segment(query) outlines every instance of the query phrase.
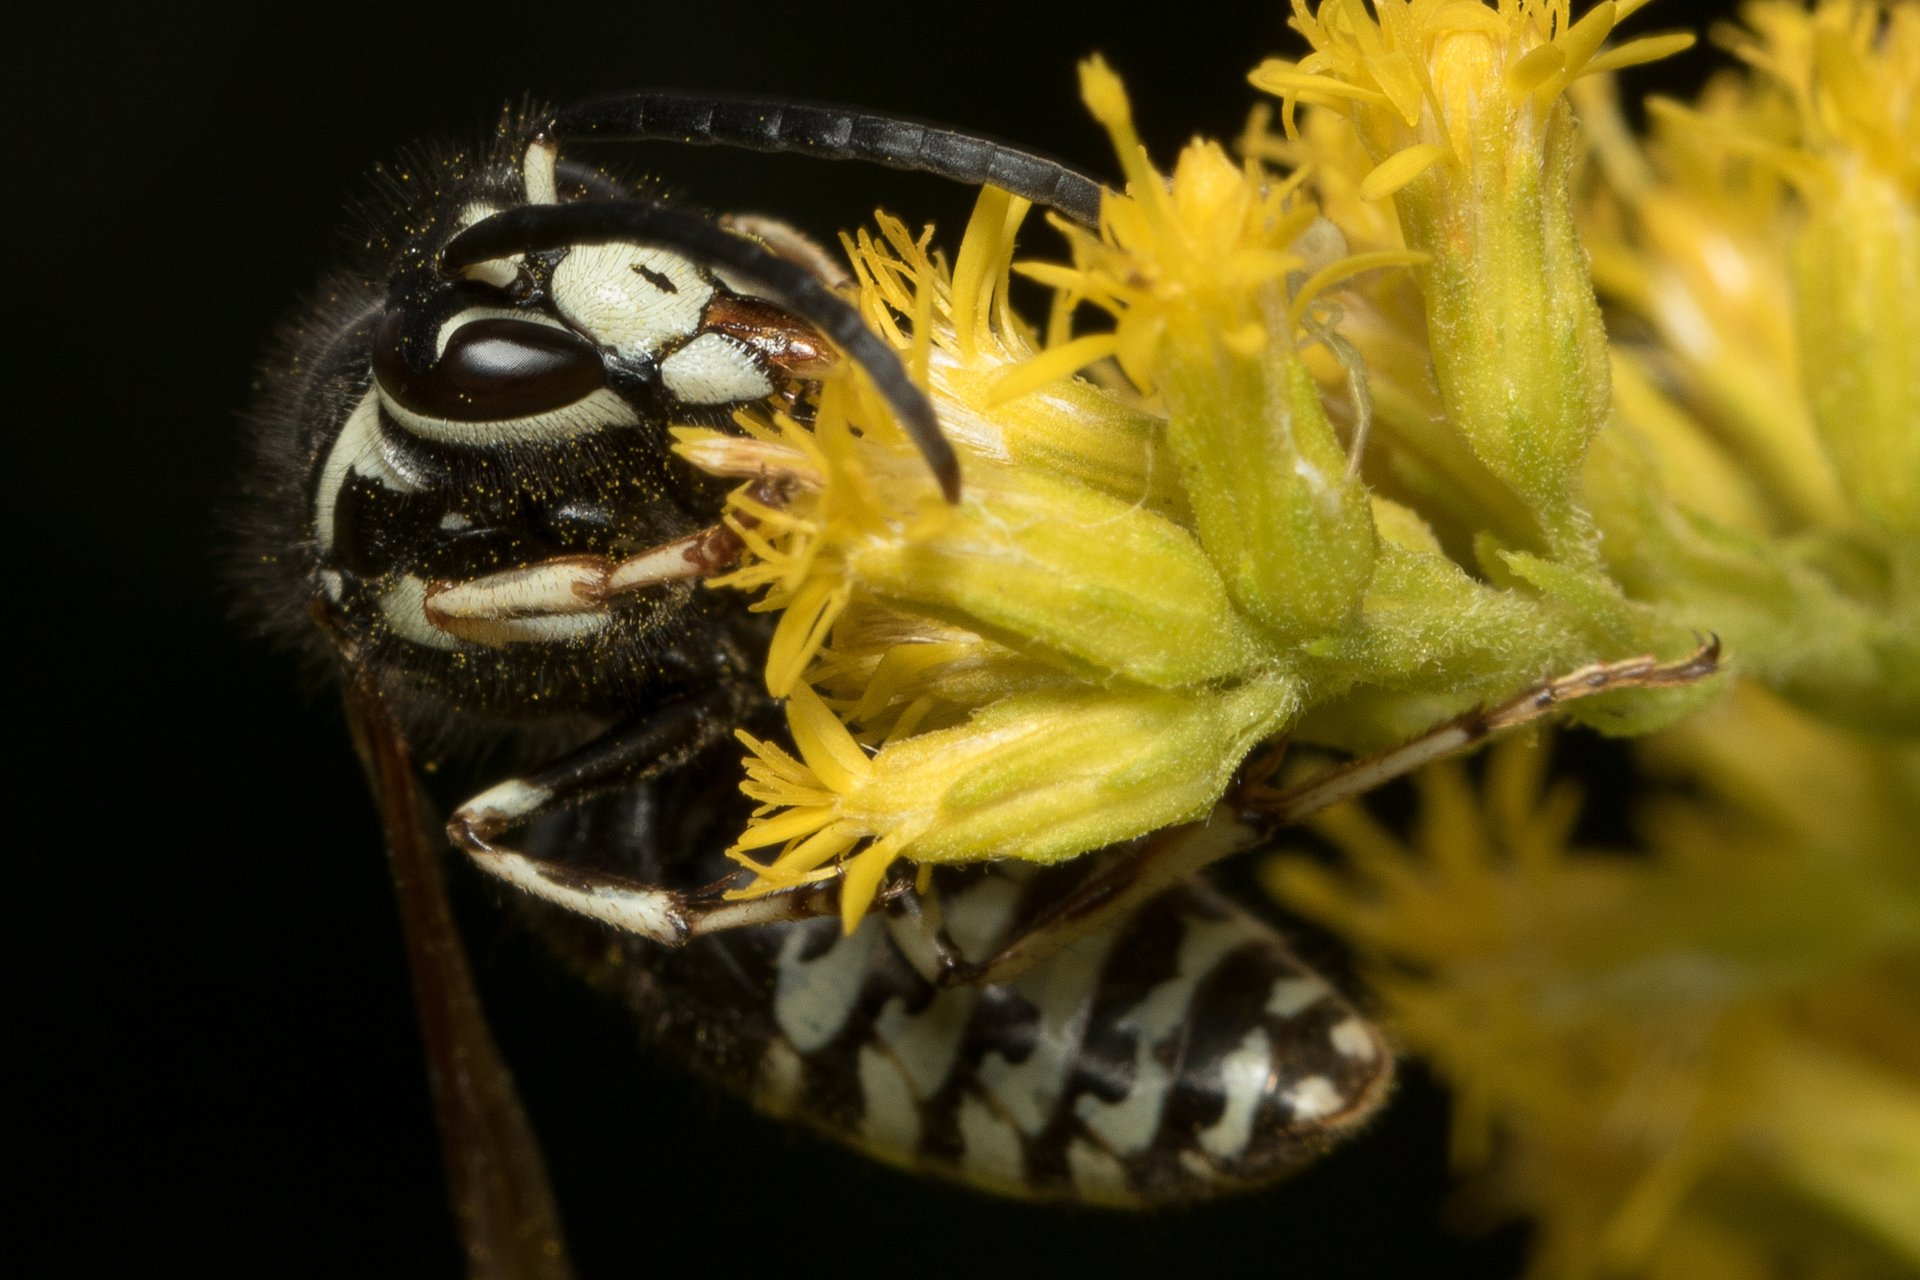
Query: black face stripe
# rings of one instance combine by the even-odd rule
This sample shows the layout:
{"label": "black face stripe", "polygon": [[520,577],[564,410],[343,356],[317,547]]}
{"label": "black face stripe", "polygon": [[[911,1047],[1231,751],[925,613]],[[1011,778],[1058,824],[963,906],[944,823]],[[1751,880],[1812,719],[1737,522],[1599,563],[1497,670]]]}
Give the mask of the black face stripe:
{"label": "black face stripe", "polygon": [[664,293],[677,295],[679,291],[677,284],[667,275],[642,264],[636,263],[630,268],[655,288]]}

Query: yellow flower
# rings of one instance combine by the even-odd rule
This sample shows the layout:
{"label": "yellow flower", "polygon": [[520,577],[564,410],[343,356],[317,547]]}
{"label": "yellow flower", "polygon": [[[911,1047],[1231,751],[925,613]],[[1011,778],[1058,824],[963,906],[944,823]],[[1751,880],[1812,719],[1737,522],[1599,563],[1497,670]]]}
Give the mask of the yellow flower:
{"label": "yellow flower", "polygon": [[1498,7],[1427,0],[1378,0],[1370,16],[1359,0],[1326,0],[1315,10],[1295,0],[1293,23],[1314,48],[1300,62],[1268,61],[1253,73],[1252,83],[1283,98],[1283,120],[1291,137],[1299,103],[1336,108],[1345,114],[1376,165],[1357,187],[1362,199],[1393,198],[1407,245],[1428,255],[1416,271],[1424,297],[1433,366],[1446,416],[1493,472],[1527,500],[1539,525],[1528,539],[1573,562],[1591,555],[1590,533],[1573,491],[1585,452],[1608,412],[1606,338],[1569,208],[1570,176],[1579,150],[1562,92],[1578,77],[1666,55],[1691,42],[1688,36],[1652,37],[1601,51],[1616,22],[1639,5],[1602,2],[1574,21],[1567,0],[1502,0]]}
{"label": "yellow flower", "polygon": [[[1312,203],[1296,198],[1298,179],[1269,184],[1257,169],[1234,164],[1216,142],[1196,141],[1182,152],[1171,175],[1162,175],[1150,164],[1133,126],[1130,107],[1117,76],[1097,56],[1081,66],[1082,94],[1096,118],[1108,131],[1126,179],[1126,192],[1103,200],[1099,236],[1068,227],[1076,261],[1072,267],[1024,263],[1015,269],[1060,291],[1062,309],[1084,302],[1111,314],[1115,329],[1057,343],[1003,378],[998,391],[1005,396],[1111,357],[1143,391],[1159,386],[1161,342],[1171,340],[1190,359],[1219,348],[1243,360],[1261,356],[1277,341],[1290,345],[1312,299],[1342,280],[1362,272],[1418,260],[1418,255],[1392,249],[1352,257]],[[1288,273],[1302,273],[1290,288]]]}
{"label": "yellow flower", "polygon": [[1610,195],[1624,207],[1615,215],[1601,205],[1589,213],[1602,287],[1659,325],[1689,386],[1743,450],[1786,526],[1846,526],[1852,505],[1873,522],[1912,535],[1920,529],[1920,442],[1907,427],[1920,412],[1920,373],[1911,354],[1920,344],[1920,214],[1920,13],[1858,0],[1829,0],[1810,11],[1787,3],[1754,4],[1746,11],[1753,30],[1728,29],[1724,41],[1760,74],[1745,81],[1722,79],[1693,107],[1659,99],[1649,103],[1658,134],[1644,158],[1604,100],[1591,96],[1582,110],[1596,125]]}
{"label": "yellow flower", "polygon": [[1010,308],[1006,291],[1016,236],[1028,210],[1026,202],[991,187],[982,191],[951,270],[928,247],[928,235],[913,239],[902,224],[881,212],[877,217],[877,235],[864,229],[842,240],[860,287],[860,303],[870,325],[905,353],[940,405],[943,430],[967,453],[992,462],[1035,467],[1162,510],[1176,503],[1164,469],[1153,466],[1160,425],[1152,415],[1062,371],[1009,384],[1009,377],[1035,353],[1031,334]]}
{"label": "yellow flower", "polygon": [[[1595,74],[1684,47],[1684,35],[1606,45],[1637,3],[1596,3],[1577,19],[1563,0],[1297,0],[1307,57],[1262,65],[1253,81],[1280,96],[1281,137],[1250,123],[1241,164],[1202,141],[1161,174],[1142,151],[1120,83],[1094,60],[1081,87],[1118,151],[1127,189],[1104,200],[1099,234],[1068,227],[1069,263],[1011,266],[1021,202],[983,195],[953,264],[890,218],[846,241],[867,318],[926,382],[962,457],[967,493],[949,507],[857,377],[824,385],[811,430],[783,417],[683,438],[683,451],[715,472],[759,479],[729,511],[752,556],[729,580],[779,612],[768,685],[787,697],[793,750],[748,737],[747,792],[761,807],[732,852],[759,877],[745,893],[839,875],[850,928],[894,864],[1068,858],[1206,813],[1262,741],[1377,750],[1551,671],[1721,634],[1747,682],[1718,707],[1707,684],[1593,700],[1573,712],[1620,734],[1691,719],[1648,740],[1642,768],[1679,784],[1642,795],[1642,846],[1624,854],[1577,846],[1580,794],[1524,742],[1496,749],[1477,784],[1456,764],[1423,774],[1411,835],[1395,835],[1353,804],[1314,821],[1341,861],[1281,858],[1262,870],[1274,895],[1351,943],[1395,1033],[1455,1090],[1455,1154],[1484,1210],[1536,1219],[1535,1269],[1549,1275],[1870,1275],[1920,1265],[1920,860],[1920,318],[1920,12],[1849,0],[1755,5],[1733,47],[1753,70],[1686,107],[1660,105],[1651,142],[1634,141]],[[1007,309],[1011,269],[1057,291],[1044,340]],[[1132,387],[1109,391],[1075,375],[1110,360]],[[1598,299],[1639,323],[1608,334]],[[1088,309],[1112,328],[1075,331]]]}
{"label": "yellow flower", "polygon": [[[1277,734],[1348,750],[1378,749],[1551,672],[1633,653],[1683,651],[1714,630],[1747,668],[1831,716],[1900,729],[1920,704],[1920,656],[1902,545],[1835,523],[1831,545],[1785,547],[1797,511],[1846,510],[1842,486],[1795,508],[1645,347],[1607,342],[1581,232],[1593,236],[1603,285],[1682,331],[1666,301],[1688,288],[1748,364],[1784,331],[1715,288],[1714,214],[1590,115],[1609,175],[1638,174],[1575,218],[1572,178],[1581,143],[1562,93],[1577,78],[1679,46],[1672,38],[1601,48],[1629,6],[1597,5],[1576,23],[1563,4],[1382,2],[1374,11],[1335,0],[1295,14],[1315,53],[1255,77],[1283,94],[1286,138],[1249,129],[1247,164],[1198,142],[1163,176],[1142,151],[1120,83],[1097,59],[1082,68],[1082,90],[1119,153],[1128,188],[1103,200],[1099,234],[1068,227],[1069,265],[1011,264],[1023,203],[984,192],[952,264],[893,218],[844,240],[867,319],[925,382],[961,458],[965,493],[950,506],[859,376],[826,381],[807,429],[784,417],[742,423],[745,434],[685,433],[681,451],[715,473],[757,478],[729,508],[749,560],[720,584],[763,592],[755,607],[780,613],[766,668],[770,690],[789,699],[798,757],[756,741],[750,787],[763,806],[739,849],[776,849],[755,890],[845,870],[851,919],[891,862],[1070,857],[1178,821],[1217,799],[1248,749]],[[1638,692],[1572,713],[1619,734],[1649,731],[1704,703],[1712,686]],[[1057,291],[1045,342],[1008,309],[1008,274],[1017,268]],[[1787,287],[1759,270],[1778,200],[1740,225],[1740,248],[1768,290]],[[1833,449],[1785,387],[1757,416],[1796,422],[1811,457]],[[1132,383],[1132,395],[1074,375],[1110,358]],[[1075,333],[1081,303],[1111,319],[1109,332]],[[1368,457],[1367,426],[1378,419],[1384,456]],[[1297,165],[1285,178],[1266,174],[1261,156]],[[1743,317],[1760,337],[1730,341]]]}
{"label": "yellow flower", "polygon": [[1165,436],[1197,534],[1237,605],[1278,637],[1302,641],[1352,624],[1373,571],[1375,548],[1364,487],[1355,479],[1365,422],[1357,422],[1343,447],[1298,348],[1320,340],[1343,361],[1350,353],[1312,308],[1327,290],[1363,272],[1420,260],[1420,255],[1394,248],[1350,256],[1338,231],[1297,194],[1298,179],[1269,183],[1255,164],[1233,164],[1217,144],[1198,141],[1184,151],[1169,177],[1153,168],[1139,142],[1123,88],[1105,64],[1094,58],[1081,67],[1082,97],[1107,129],[1127,179],[1127,191],[1102,200],[1100,235],[1069,227],[1074,265],[1023,264],[1016,269],[1058,290],[1058,313],[1087,302],[1114,318],[1112,331],[1056,340],[1002,378],[998,394],[1007,395],[1111,357],[1142,392],[1158,392],[1168,414]]}
{"label": "yellow flower", "polygon": [[[1754,35],[1732,34],[1731,47],[1793,103],[1795,131],[1787,138],[1761,140],[1758,157],[1777,166],[1802,199],[1806,217],[1791,254],[1803,367],[1819,372],[1808,380],[1813,414],[1843,487],[1855,507],[1872,525],[1910,543],[1920,537],[1920,407],[1920,163],[1920,14],[1911,7],[1856,0],[1824,0],[1809,12],[1780,3],[1754,5],[1748,13]],[[1920,594],[1920,557],[1906,556],[1898,566],[1909,588]]]}
{"label": "yellow flower", "polygon": [[855,378],[828,381],[809,431],[788,418],[742,422],[745,437],[709,431],[680,432],[680,452],[714,473],[758,477],[731,498],[727,520],[750,552],[745,565],[714,584],[763,592],[755,607],[780,613],[766,666],[769,690],[787,698],[798,760],[772,743],[750,741],[747,790],[762,806],[735,852],[778,847],[750,892],[843,872],[848,921],[857,920],[885,868],[902,855],[924,863],[1010,856],[1042,861],[1071,856],[1194,816],[1216,801],[1243,755],[1294,715],[1301,691],[1273,640],[1236,608],[1214,564],[1183,522],[1185,497],[1156,459],[1165,424],[1084,382],[1061,378],[1010,396],[999,374],[1033,349],[1003,304],[1011,236],[1023,209],[999,192],[983,196],[953,272],[892,219],[847,242],[870,323],[924,371],[963,460],[965,491],[956,506],[940,500],[917,457]]}
{"label": "yellow flower", "polygon": [[1593,255],[1593,275],[1603,298],[1654,327],[1661,341],[1619,347],[1615,393],[1630,421],[1641,423],[1663,414],[1661,387],[1679,387],[1686,411],[1648,430],[1675,482],[1667,487],[1689,505],[1759,533],[1845,523],[1845,502],[1803,394],[1789,264],[1779,247],[1792,233],[1796,215],[1778,173],[1712,142],[1713,133],[1753,117],[1738,84],[1722,79],[1703,96],[1695,118],[1713,128],[1689,127],[1671,112],[1656,112],[1653,134],[1644,145],[1629,133],[1606,81],[1584,87],[1577,100],[1604,179],[1579,207],[1582,237]]}
{"label": "yellow flower", "polygon": [[1299,62],[1270,58],[1252,73],[1253,84],[1284,99],[1283,120],[1290,137],[1295,131],[1294,114],[1298,103],[1343,107],[1355,121],[1376,163],[1359,190],[1364,199],[1390,195],[1439,162],[1463,167],[1483,144],[1479,136],[1490,128],[1536,132],[1546,129],[1557,97],[1579,78],[1669,56],[1693,43],[1687,33],[1645,37],[1602,51],[1614,27],[1648,1],[1598,2],[1575,22],[1569,0],[1500,0],[1498,7],[1431,0],[1375,0],[1371,17],[1360,0],[1324,0],[1315,11],[1305,0],[1292,0],[1293,24],[1314,50]]}
{"label": "yellow flower", "polygon": [[[903,855],[921,863],[963,862],[1005,857],[1048,863],[1208,813],[1244,756],[1298,711],[1299,682],[1277,674],[1212,691],[1186,693],[1063,685],[1004,695],[953,726],[895,739],[871,758],[808,685],[796,685],[787,705],[798,761],[774,744],[741,735],[751,752],[744,791],[763,806],[732,852],[760,877],[746,893],[760,893],[813,878],[866,841],[846,863],[841,908],[849,932],[863,915],[886,868]],[[745,851],[775,846],[781,849],[769,865],[747,860]]]}
{"label": "yellow flower", "polygon": [[1913,147],[1920,124],[1920,15],[1910,8],[1835,0],[1807,9],[1779,2],[1747,9],[1753,32],[1727,31],[1723,38],[1761,74],[1720,78],[1694,106],[1655,101],[1653,138],[1643,147],[1628,133],[1607,93],[1583,92],[1581,112],[1597,145],[1601,182],[1582,206],[1581,226],[1602,294],[1658,337],[1615,344],[1615,429],[1600,439],[1583,477],[1611,573],[1638,598],[1686,601],[1698,623],[1720,630],[1751,671],[1832,718],[1907,734],[1920,724],[1920,362],[1920,162]]}
{"label": "yellow flower", "polygon": [[1102,235],[1072,234],[1076,260],[1073,269],[1027,264],[1018,270],[1061,291],[1066,305],[1085,301],[1115,316],[1116,329],[1058,345],[1002,382],[1002,394],[1010,394],[1033,382],[1059,377],[1111,356],[1142,389],[1154,388],[1158,348],[1169,332],[1189,346],[1220,343],[1236,354],[1250,357],[1264,351],[1268,342],[1267,318],[1259,297],[1306,261],[1295,244],[1317,216],[1311,206],[1290,200],[1286,184],[1266,189],[1214,144],[1197,141],[1182,154],[1169,183],[1149,164],[1132,126],[1130,109],[1117,78],[1097,57],[1081,67],[1082,93],[1097,119],[1108,129],[1127,180],[1127,194],[1102,201]]}

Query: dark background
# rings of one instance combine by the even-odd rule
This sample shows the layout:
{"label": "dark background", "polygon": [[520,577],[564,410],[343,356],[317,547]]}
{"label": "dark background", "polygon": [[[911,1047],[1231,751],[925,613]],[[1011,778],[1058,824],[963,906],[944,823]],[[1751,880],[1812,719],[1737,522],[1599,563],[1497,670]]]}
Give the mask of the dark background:
{"label": "dark background", "polygon": [[[15,1249],[49,1250],[49,1274],[454,1275],[458,1271],[381,843],[329,689],[302,689],[294,663],[229,624],[214,515],[238,465],[239,414],[264,337],[340,246],[345,199],[365,192],[368,168],[416,138],[471,138],[524,93],[555,101],[640,84],[757,90],[861,103],[979,128],[1110,174],[1104,140],[1077,104],[1074,60],[1098,48],[1128,80],[1146,140],[1163,164],[1192,131],[1232,136],[1254,98],[1242,77],[1265,54],[1291,48],[1280,4],[855,6],[826,3],[551,3],[514,7],[482,2],[428,6],[354,3],[67,7],[44,36],[12,46],[9,462],[14,595],[13,786],[14,1058],[30,1075],[17,1125],[39,1194],[16,1218]],[[1308,1276],[1511,1274],[1522,1256],[1521,1229],[1465,1240],[1444,1228],[1445,1109],[1416,1071],[1376,1127],[1293,1182],[1238,1201],[1156,1216],[1071,1213],[1010,1205],[906,1178],[775,1126],[646,1056],[625,1019],[560,973],[471,886],[470,942],[500,1034],[544,1140],[583,1276],[775,1265],[801,1251],[846,1270],[982,1276],[1013,1272],[1214,1274],[1248,1266]],[[773,211],[824,234],[865,219],[875,204],[957,231],[972,197],[930,180],[784,158],[652,146],[642,156],[677,190],[710,207]],[[1635,31],[1692,20],[1683,6],[1662,4]],[[1693,54],[1660,75],[1684,87],[1708,60]]]}

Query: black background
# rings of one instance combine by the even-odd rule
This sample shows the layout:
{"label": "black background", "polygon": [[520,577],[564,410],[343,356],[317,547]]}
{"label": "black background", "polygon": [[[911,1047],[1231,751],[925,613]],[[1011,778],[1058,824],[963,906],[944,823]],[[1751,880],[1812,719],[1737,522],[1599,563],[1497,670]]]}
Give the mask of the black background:
{"label": "black background", "polygon": [[[418,138],[471,138],[524,93],[555,101],[639,84],[762,90],[904,111],[985,130],[1111,173],[1104,140],[1077,104],[1074,60],[1098,48],[1128,80],[1147,142],[1163,164],[1190,132],[1232,135],[1254,97],[1242,77],[1264,54],[1292,48],[1279,4],[908,6],[569,0],[536,5],[355,3],[66,8],[40,37],[14,43],[11,72],[8,495],[13,557],[12,784],[13,1049],[37,1195],[16,1214],[15,1249],[48,1250],[51,1274],[217,1275],[458,1274],[381,842],[327,689],[301,690],[293,662],[234,630],[218,571],[216,510],[238,464],[238,415],[263,338],[338,248],[345,199],[365,192],[369,166]],[[850,1273],[1226,1274],[1240,1268],[1313,1276],[1512,1274],[1524,1251],[1519,1228],[1467,1240],[1444,1228],[1445,1110],[1416,1072],[1373,1130],[1292,1182],[1251,1198],[1156,1216],[1073,1213],[1011,1205],[905,1178],[774,1126],[645,1056],[623,1018],[557,972],[472,886],[471,948],[545,1146],[584,1276],[777,1266],[802,1253]],[[710,207],[774,211],[823,234],[862,221],[876,204],[957,230],[971,197],[928,180],[786,158],[654,147],[643,156],[677,190]],[[1684,87],[1708,61],[1693,54],[1659,75]],[[1661,4],[1640,30],[1691,20],[1684,6]]]}

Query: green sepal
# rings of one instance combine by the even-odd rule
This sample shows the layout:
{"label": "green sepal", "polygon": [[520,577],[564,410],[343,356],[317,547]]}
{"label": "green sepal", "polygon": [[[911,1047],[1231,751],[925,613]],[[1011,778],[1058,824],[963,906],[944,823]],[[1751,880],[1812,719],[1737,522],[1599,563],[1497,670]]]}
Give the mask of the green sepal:
{"label": "green sepal", "polygon": [[1552,109],[1543,140],[1489,127],[1476,133],[1461,174],[1436,166],[1395,197],[1408,245],[1431,256],[1414,272],[1424,294],[1434,371],[1447,415],[1493,472],[1526,499],[1556,542],[1579,534],[1573,504],[1579,469],[1590,441],[1606,419],[1609,401],[1608,340],[1571,210],[1572,172],[1579,150],[1564,102]]}
{"label": "green sepal", "polygon": [[1652,459],[1633,431],[1618,425],[1600,437],[1586,471],[1585,492],[1603,536],[1602,551],[1610,577],[1642,608],[1656,609],[1669,625],[1668,644],[1694,632],[1712,632],[1722,639],[1729,665],[1774,686],[1817,715],[1877,732],[1920,733],[1920,633],[1893,614],[1848,595],[1830,570],[1808,553],[1823,549],[1819,541],[1768,538],[1734,529],[1679,506],[1660,488]]}
{"label": "green sepal", "polygon": [[970,463],[963,499],[940,526],[911,540],[871,537],[848,545],[845,554],[850,578],[884,603],[956,623],[1026,655],[1046,659],[1091,680],[1116,676],[1163,689],[1198,684],[1239,673],[1273,656],[1269,644],[1235,609],[1210,561],[1189,532],[1145,507],[1041,472]]}
{"label": "green sepal", "polygon": [[1428,526],[1411,510],[1376,496],[1371,503],[1381,538],[1380,556],[1359,623],[1303,668],[1314,686],[1314,708],[1303,720],[1297,736],[1318,744],[1353,751],[1373,751],[1411,737],[1479,703],[1511,693],[1532,674],[1550,672],[1583,652],[1578,636],[1527,592],[1495,588],[1472,577],[1446,556]]}
{"label": "green sepal", "polygon": [[1326,417],[1314,379],[1288,346],[1257,358],[1240,358],[1210,346],[1165,361],[1163,387],[1170,410],[1167,438],[1187,494],[1200,540],[1239,606],[1282,639],[1297,640],[1340,630],[1354,620],[1374,568],[1375,539],[1364,485],[1348,473],[1347,456]]}
{"label": "green sepal", "polygon": [[874,757],[874,770],[862,793],[862,805],[871,812],[921,812],[931,821],[903,852],[922,862],[960,862],[1006,857],[1049,863],[1204,814],[1219,800],[1247,751],[1281,731],[1299,708],[1302,684],[1293,676],[1275,670],[1226,687],[1172,692],[1135,686],[1106,689],[1071,687],[1011,695],[978,711],[962,725],[901,740]]}

